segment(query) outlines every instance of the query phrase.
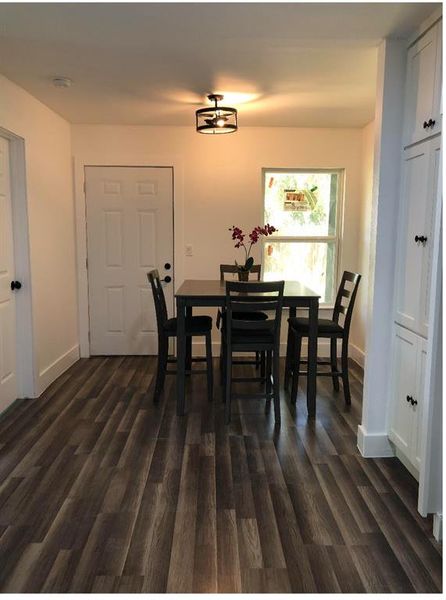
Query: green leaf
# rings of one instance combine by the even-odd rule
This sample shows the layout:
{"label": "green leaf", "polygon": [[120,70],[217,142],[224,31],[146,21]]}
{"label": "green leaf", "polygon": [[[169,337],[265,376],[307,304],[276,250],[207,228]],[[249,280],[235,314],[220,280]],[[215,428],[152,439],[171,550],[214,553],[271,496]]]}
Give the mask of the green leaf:
{"label": "green leaf", "polygon": [[249,271],[252,267],[254,264],[254,259],[253,257],[249,257],[246,261],[245,266],[245,270]]}

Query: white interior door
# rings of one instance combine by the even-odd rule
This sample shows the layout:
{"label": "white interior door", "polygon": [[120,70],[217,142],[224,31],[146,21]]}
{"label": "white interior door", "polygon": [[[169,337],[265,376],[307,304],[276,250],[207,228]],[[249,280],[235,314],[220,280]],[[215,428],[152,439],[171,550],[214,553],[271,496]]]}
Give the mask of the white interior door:
{"label": "white interior door", "polygon": [[169,168],[139,167],[85,167],[86,191],[90,338],[90,353],[94,355],[137,355],[157,353],[157,327],[152,295],[147,279],[147,272],[155,268],[159,270],[161,277],[169,276],[172,280],[164,289],[169,313],[173,306],[173,170]]}
{"label": "white interior door", "polygon": [[0,136],[0,411],[4,409],[17,398],[16,353],[16,317],[15,292],[11,288],[11,282],[15,280],[13,245],[13,232],[10,181],[9,142]]}

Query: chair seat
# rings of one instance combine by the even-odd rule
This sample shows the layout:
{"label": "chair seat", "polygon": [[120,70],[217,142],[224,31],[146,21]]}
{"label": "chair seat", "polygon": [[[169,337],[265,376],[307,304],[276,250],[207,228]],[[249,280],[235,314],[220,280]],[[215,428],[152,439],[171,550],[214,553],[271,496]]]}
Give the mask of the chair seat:
{"label": "chair seat", "polygon": [[[339,335],[343,335],[344,330],[342,326],[335,322],[329,319],[318,319],[318,335],[324,334]],[[292,329],[298,333],[302,335],[308,335],[309,327],[309,319],[307,318],[293,317],[288,319],[289,324]]]}
{"label": "chair seat", "polygon": [[[198,335],[202,333],[204,334],[212,329],[212,318],[209,316],[193,316],[185,318],[185,323],[186,335]],[[171,335],[177,335],[177,318],[168,319],[164,326],[164,331]]]}

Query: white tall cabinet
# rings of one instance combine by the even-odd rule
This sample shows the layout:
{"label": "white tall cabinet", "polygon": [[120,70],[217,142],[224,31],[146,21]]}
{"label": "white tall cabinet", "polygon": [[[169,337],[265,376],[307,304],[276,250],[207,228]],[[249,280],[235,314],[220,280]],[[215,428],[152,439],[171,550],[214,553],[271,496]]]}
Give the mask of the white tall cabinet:
{"label": "white tall cabinet", "polygon": [[442,116],[441,111],[441,19],[414,41],[408,49],[405,98],[405,114],[402,150],[402,175],[398,224],[392,356],[389,426],[389,437],[397,449],[397,454],[417,478],[420,469],[421,421],[425,405],[424,390],[431,282],[436,208],[440,169]]}

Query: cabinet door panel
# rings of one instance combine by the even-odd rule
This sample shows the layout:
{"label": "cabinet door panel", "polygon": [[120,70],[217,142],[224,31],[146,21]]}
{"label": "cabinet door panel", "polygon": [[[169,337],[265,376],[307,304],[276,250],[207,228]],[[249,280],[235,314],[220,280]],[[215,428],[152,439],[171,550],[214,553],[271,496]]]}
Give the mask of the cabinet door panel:
{"label": "cabinet door panel", "polygon": [[419,330],[420,334],[427,337],[428,333],[428,318],[432,263],[433,249],[433,241],[435,210],[438,193],[438,186],[441,163],[441,139],[439,136],[435,139],[431,140],[430,145],[429,170],[427,195],[424,230],[428,239],[424,248],[422,264],[420,292],[420,325]]}
{"label": "cabinet door panel", "polygon": [[420,470],[421,460],[421,427],[424,404],[425,364],[426,366],[427,345],[425,340],[420,340],[420,347],[418,355],[417,392],[417,403],[413,408],[413,426],[412,437],[413,443],[412,454],[412,458],[411,462]]}
{"label": "cabinet door panel", "polygon": [[[436,83],[438,66],[437,55],[438,38],[441,31],[438,24],[429,30],[409,49],[407,59],[405,129],[405,145],[409,145],[436,133],[439,126],[438,116],[435,112],[437,102],[433,99],[438,87]],[[435,126],[426,128],[422,125],[432,119],[436,121]]]}
{"label": "cabinet door panel", "polygon": [[396,298],[396,322],[414,331],[418,331],[420,318],[420,289],[423,266],[423,257],[425,253],[425,248],[422,243],[415,242],[415,236],[426,235],[424,229],[426,209],[429,172],[429,142],[425,142],[404,152],[400,206],[398,229],[399,235],[397,254]]}
{"label": "cabinet door panel", "polygon": [[414,398],[416,394],[416,373],[417,351],[417,336],[411,332],[401,327],[395,326],[395,331],[393,348],[391,400],[393,407],[389,437],[407,457],[411,457],[414,412],[411,404],[407,397]]}

